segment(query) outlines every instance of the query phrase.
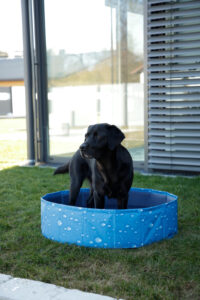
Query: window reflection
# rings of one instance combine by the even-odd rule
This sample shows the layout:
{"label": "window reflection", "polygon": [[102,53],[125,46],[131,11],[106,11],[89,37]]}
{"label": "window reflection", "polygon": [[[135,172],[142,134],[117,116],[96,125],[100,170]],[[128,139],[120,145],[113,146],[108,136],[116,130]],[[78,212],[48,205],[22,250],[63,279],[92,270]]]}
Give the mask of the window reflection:
{"label": "window reflection", "polygon": [[88,125],[101,122],[106,122],[114,124],[122,128],[126,136],[125,145],[133,156],[134,160],[144,160],[143,146],[144,142],[143,134],[144,130],[143,79],[143,2],[138,0],[127,1],[117,0],[77,0],[72,1],[59,0],[59,2],[45,1],[47,49],[48,81],[50,156],[70,156],[79,146],[83,139],[84,133]]}

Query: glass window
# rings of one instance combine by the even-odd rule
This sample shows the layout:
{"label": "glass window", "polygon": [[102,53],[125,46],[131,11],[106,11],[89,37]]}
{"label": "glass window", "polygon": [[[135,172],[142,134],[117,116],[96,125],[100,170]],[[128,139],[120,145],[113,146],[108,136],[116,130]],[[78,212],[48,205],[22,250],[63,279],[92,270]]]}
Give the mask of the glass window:
{"label": "glass window", "polygon": [[49,128],[50,156],[55,157],[71,156],[83,141],[85,132],[88,125],[105,122],[117,125],[126,134],[126,139],[123,143],[129,150],[134,160],[144,161],[144,117],[143,82],[143,4],[141,0],[124,1],[120,0],[60,0],[58,1],[45,1],[46,32],[48,77]]}

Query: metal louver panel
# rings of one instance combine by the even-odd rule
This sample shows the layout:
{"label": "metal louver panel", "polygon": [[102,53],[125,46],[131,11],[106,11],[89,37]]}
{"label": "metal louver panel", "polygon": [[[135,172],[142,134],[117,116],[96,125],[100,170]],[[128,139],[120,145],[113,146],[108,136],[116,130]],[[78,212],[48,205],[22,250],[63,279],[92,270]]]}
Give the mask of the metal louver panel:
{"label": "metal louver panel", "polygon": [[200,1],[188,0],[147,0],[147,80],[148,102],[148,168],[153,170],[195,172],[200,173]]}

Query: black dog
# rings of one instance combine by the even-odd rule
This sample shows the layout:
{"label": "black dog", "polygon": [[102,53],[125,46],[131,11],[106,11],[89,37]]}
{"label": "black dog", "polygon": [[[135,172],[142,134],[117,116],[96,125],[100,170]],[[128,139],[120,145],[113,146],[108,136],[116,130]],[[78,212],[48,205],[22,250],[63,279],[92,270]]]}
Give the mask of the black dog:
{"label": "black dog", "polygon": [[133,161],[127,149],[122,146],[121,143],[125,136],[116,126],[104,123],[93,125],[88,127],[88,130],[85,136],[85,141],[67,164],[56,169],[55,174],[59,174],[69,172],[71,178],[70,195],[69,204],[74,206],[84,179],[88,179],[91,187],[90,194],[88,201],[88,207],[104,208],[104,196],[106,195],[110,198],[116,198],[118,201],[118,208],[123,209],[127,208],[128,197],[128,193],[133,181]]}

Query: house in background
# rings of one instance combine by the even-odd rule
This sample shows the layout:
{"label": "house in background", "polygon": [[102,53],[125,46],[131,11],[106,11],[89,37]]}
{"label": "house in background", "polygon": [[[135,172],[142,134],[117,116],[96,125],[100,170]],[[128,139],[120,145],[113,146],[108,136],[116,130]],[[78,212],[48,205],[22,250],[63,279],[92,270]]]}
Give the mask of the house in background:
{"label": "house in background", "polygon": [[25,99],[24,76],[24,63],[22,57],[14,58],[6,58],[1,56],[0,59],[0,116],[11,117],[25,117],[26,112],[25,105]]}
{"label": "house in background", "polygon": [[124,130],[126,137],[126,145],[132,156],[136,167],[142,168],[149,172],[169,172],[200,173],[200,10],[200,2],[191,0],[146,0],[95,0],[53,1],[22,0],[22,7],[24,38],[26,96],[28,110],[29,150],[29,158],[37,162],[62,162],[74,152],[81,142],[87,125],[98,122],[114,123]]}

